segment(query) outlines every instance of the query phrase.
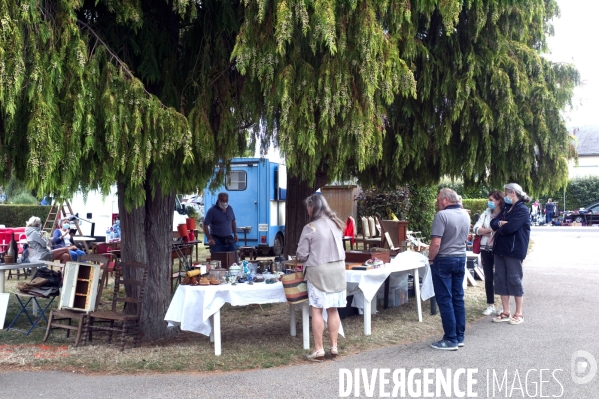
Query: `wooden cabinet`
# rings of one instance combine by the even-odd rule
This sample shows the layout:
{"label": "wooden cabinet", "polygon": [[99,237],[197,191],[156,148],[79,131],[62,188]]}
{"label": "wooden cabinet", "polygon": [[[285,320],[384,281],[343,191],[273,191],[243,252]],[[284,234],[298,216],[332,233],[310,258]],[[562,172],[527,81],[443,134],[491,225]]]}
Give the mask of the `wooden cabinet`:
{"label": "wooden cabinet", "polygon": [[[385,232],[388,232],[393,243],[394,247],[400,247],[402,242],[407,239],[407,229],[408,221],[381,220],[380,222],[383,232],[382,232],[383,236]],[[383,240],[383,247],[388,248],[387,240]]]}
{"label": "wooden cabinet", "polygon": [[75,262],[67,262],[64,268],[63,275],[63,282],[59,305],[59,309],[67,309],[78,310],[87,312],[94,311],[96,307],[99,280],[102,272],[101,265]]}

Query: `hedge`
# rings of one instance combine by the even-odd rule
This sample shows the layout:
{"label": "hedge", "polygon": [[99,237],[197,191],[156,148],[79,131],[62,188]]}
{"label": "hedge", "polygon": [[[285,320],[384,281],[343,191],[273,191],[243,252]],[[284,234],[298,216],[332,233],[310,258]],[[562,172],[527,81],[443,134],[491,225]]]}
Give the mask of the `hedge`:
{"label": "hedge", "polygon": [[51,206],[33,205],[0,205],[0,223],[8,227],[24,227],[27,221],[32,216],[37,216],[44,222],[49,214]]}
{"label": "hedge", "polygon": [[487,208],[488,198],[480,198],[478,199],[463,199],[462,202],[464,209],[470,210],[470,214],[471,222],[474,223],[474,215],[476,214],[481,215]]}

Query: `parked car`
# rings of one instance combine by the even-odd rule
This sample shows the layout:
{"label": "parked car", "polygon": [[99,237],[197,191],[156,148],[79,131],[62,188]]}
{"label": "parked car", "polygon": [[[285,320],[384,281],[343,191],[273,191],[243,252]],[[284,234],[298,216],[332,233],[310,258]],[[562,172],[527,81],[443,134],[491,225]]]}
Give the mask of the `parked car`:
{"label": "parked car", "polygon": [[588,225],[599,224],[599,200],[586,207],[582,208],[578,210],[570,211],[566,211],[564,215],[565,219],[569,219],[574,222],[584,222]]}

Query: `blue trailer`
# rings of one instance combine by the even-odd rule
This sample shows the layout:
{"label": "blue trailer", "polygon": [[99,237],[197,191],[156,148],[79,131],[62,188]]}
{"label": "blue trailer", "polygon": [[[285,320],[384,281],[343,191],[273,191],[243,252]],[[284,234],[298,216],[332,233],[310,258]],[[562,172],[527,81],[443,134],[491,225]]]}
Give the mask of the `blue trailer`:
{"label": "blue trailer", "polygon": [[254,247],[258,252],[280,255],[283,251],[285,232],[285,210],[287,175],[285,165],[262,158],[232,158],[230,171],[226,178],[224,184],[213,191],[208,189],[210,181],[204,191],[205,212],[216,203],[218,193],[225,192],[229,195],[229,203],[235,213],[239,239],[238,245]]}

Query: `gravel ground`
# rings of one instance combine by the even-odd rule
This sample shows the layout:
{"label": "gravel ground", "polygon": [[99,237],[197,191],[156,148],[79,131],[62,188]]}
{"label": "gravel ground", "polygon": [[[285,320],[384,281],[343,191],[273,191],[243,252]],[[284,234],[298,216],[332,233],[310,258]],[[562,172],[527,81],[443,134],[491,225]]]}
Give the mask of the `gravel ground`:
{"label": "gravel ground", "polygon": [[[402,396],[401,389],[393,396],[394,383],[390,373],[405,371],[405,391],[403,397],[426,397],[421,381],[436,397],[536,397],[595,398],[599,391],[599,374],[584,384],[577,383],[596,370],[599,357],[599,341],[596,336],[599,326],[599,300],[596,294],[599,278],[599,228],[553,227],[533,227],[532,238],[534,244],[526,259],[524,273],[525,295],[523,324],[492,323],[489,317],[474,324],[466,333],[466,346],[455,352],[436,351],[430,348],[429,341],[368,351],[319,364],[309,363],[303,365],[243,372],[156,374],[129,376],[96,375],[92,376],[54,372],[0,372],[0,395],[4,398],[136,398],[140,397],[157,398],[239,398],[334,398],[348,390],[346,397],[367,397]],[[380,392],[380,377],[375,380],[372,393],[365,391],[372,374],[379,376],[378,369],[388,369],[392,372],[383,376],[391,380]],[[452,376],[458,383],[451,385],[448,393],[437,386],[442,379],[434,372]],[[339,383],[342,372],[350,374],[354,383],[359,375],[358,392],[353,384]],[[428,368],[435,369],[428,385],[421,370]],[[469,371],[473,380],[467,393],[466,380]]]}

